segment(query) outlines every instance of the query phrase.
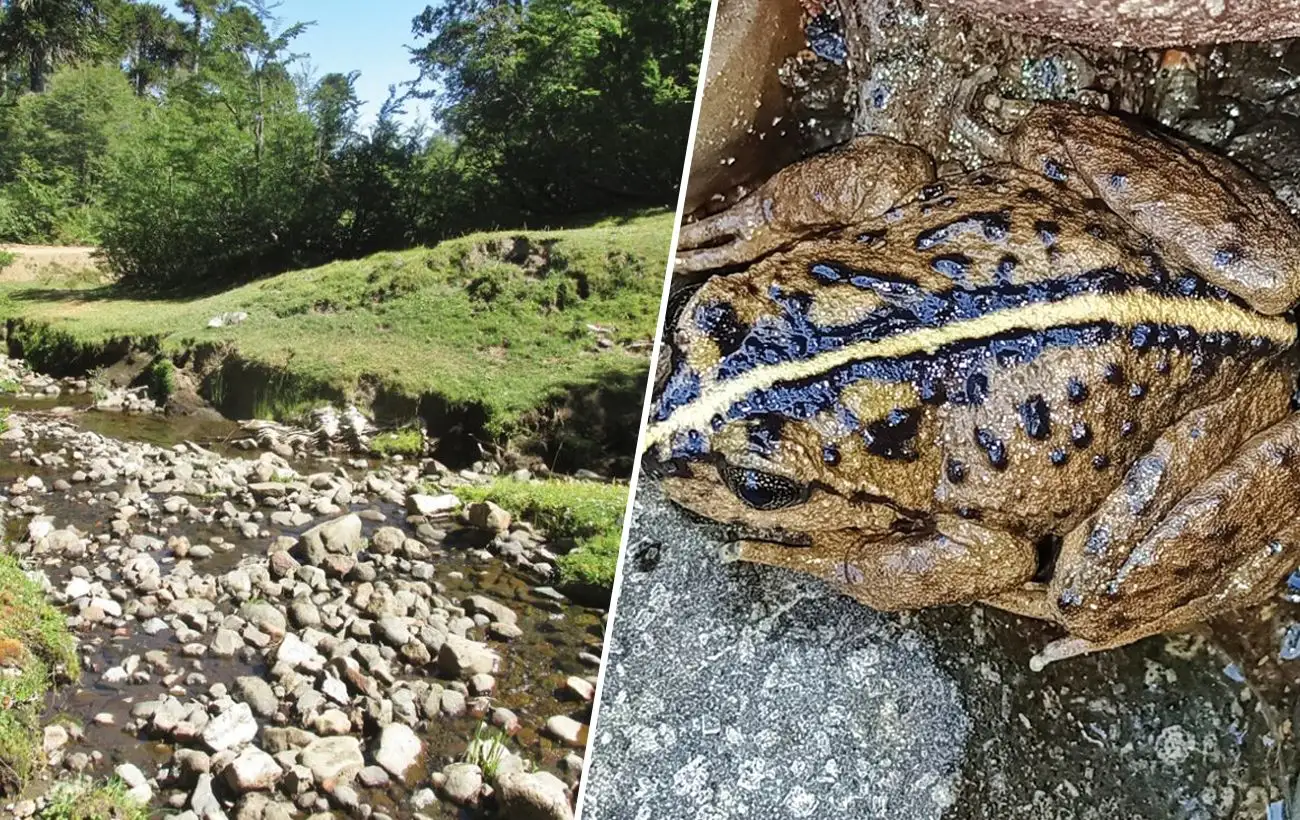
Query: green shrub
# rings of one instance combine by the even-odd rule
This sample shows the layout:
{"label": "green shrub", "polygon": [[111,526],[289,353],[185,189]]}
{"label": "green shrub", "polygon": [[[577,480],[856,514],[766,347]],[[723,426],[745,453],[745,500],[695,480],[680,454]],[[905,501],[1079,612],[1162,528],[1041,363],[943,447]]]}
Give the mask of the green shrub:
{"label": "green shrub", "polygon": [[612,588],[628,495],[626,485],[567,480],[528,482],[500,479],[488,485],[456,488],[454,492],[465,503],[489,500],[542,529],[552,538],[569,538],[577,541],[577,548],[558,559],[562,583],[586,583],[605,588]]}
{"label": "green shrub", "polygon": [[176,390],[176,369],[171,359],[165,356],[160,356],[151,365],[148,372],[148,388],[150,397],[160,406],[165,405]]}
{"label": "green shrub", "polygon": [[371,449],[380,456],[402,455],[409,457],[417,457],[423,454],[425,446],[424,438],[421,430],[415,427],[411,427],[382,433],[374,437],[371,443]]}
{"label": "green shrub", "polygon": [[126,785],[116,776],[101,785],[97,785],[86,777],[57,783],[47,795],[47,804],[38,816],[40,820],[147,820],[149,813],[147,809],[130,797]]}

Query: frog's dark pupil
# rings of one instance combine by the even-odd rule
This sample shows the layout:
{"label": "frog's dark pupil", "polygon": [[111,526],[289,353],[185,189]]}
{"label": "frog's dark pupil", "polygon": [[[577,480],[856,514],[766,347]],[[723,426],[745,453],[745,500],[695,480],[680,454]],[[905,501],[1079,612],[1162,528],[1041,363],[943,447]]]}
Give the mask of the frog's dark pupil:
{"label": "frog's dark pupil", "polygon": [[807,488],[787,478],[758,470],[725,465],[720,472],[727,486],[739,499],[752,508],[760,510],[772,510],[797,505],[806,500]]}

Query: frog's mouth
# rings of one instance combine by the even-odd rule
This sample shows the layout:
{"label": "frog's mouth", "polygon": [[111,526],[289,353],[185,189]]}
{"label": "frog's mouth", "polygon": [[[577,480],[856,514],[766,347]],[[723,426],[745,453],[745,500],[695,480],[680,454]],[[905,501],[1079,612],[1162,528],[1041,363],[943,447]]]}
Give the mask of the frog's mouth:
{"label": "frog's mouth", "polygon": [[812,534],[779,528],[758,528],[742,525],[728,525],[724,531],[722,542],[724,553],[734,549],[734,545],[744,541],[768,543],[789,548],[807,548],[813,545]]}

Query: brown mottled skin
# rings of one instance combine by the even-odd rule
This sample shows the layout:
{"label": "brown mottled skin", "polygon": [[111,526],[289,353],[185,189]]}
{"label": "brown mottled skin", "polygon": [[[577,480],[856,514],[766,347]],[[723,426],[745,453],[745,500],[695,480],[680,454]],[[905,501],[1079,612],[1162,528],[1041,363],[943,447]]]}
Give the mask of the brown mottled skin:
{"label": "brown mottled skin", "polygon": [[[872,607],[890,610],[979,601],[1060,624],[1068,634],[1035,657],[1033,666],[1126,643],[1265,600],[1300,559],[1300,419],[1293,411],[1295,326],[1283,315],[1300,300],[1300,230],[1269,192],[1229,161],[1103,113],[1062,104],[1035,107],[1006,142],[1007,163],[935,183],[930,165],[904,146],[876,137],[783,171],[731,210],[683,230],[679,262],[689,269],[749,265],[739,272],[711,278],[689,299],[670,333],[675,364],[699,378],[699,397],[667,409],[647,430],[647,460],[664,471],[668,497],[706,517],[741,526],[751,537],[732,544],[729,557],[810,572]],[[1128,291],[1089,290],[1073,316],[1070,296],[1052,305],[1004,300],[938,340],[907,329],[884,338],[948,387],[935,398],[916,380],[864,377],[842,390],[833,409],[780,419],[772,442],[755,447],[755,431],[772,418],[751,412],[722,420],[734,397],[718,398],[738,380],[717,371],[732,343],[690,319],[703,307],[724,305],[742,328],[770,327],[791,309],[772,297],[798,295],[815,327],[843,327],[928,293],[945,301],[978,289],[997,297],[1026,286],[1064,289],[1097,270],[1120,271],[1136,284]],[[968,350],[1032,328],[1042,338],[1093,323],[1111,334],[1035,348],[1028,360],[990,359],[972,371]],[[844,280],[827,283],[808,275],[819,264],[907,283],[903,297]],[[745,501],[733,480],[739,474],[799,491],[766,510]],[[751,398],[795,380],[775,365],[755,368]],[[887,451],[878,426],[892,412],[912,424]],[[799,378],[813,380],[833,371],[814,357],[800,364]],[[1210,283],[1194,297],[1170,291],[1169,280]],[[1194,340],[1150,345],[1151,326]],[[680,454],[687,432],[706,442],[705,454]],[[850,168],[870,168],[866,185]],[[844,409],[861,423],[846,430]],[[977,399],[966,387],[981,377]],[[956,270],[940,258],[963,260]]]}

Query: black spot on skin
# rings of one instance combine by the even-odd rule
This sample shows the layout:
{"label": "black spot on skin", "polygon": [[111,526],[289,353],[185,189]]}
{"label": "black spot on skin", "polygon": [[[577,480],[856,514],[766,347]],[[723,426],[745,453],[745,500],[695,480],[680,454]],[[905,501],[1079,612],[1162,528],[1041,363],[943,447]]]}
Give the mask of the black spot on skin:
{"label": "black spot on skin", "polygon": [[1171,371],[1171,364],[1167,354],[1162,353],[1155,363],[1154,370],[1161,375],[1168,375]]}
{"label": "black spot on skin", "polygon": [[938,272],[947,277],[956,281],[964,280],[968,276],[972,261],[969,257],[963,254],[946,254],[934,257],[931,261],[931,267]]}
{"label": "black spot on skin", "polygon": [[925,405],[938,406],[944,404],[947,399],[947,389],[941,380],[931,377],[925,377],[918,383],[918,398]]}
{"label": "black spot on skin", "polygon": [[1074,445],[1080,449],[1085,449],[1093,442],[1093,436],[1090,427],[1086,422],[1079,421],[1072,424],[1071,435],[1071,439]]}
{"label": "black spot on skin", "polygon": [[946,459],[945,468],[945,473],[950,483],[955,484],[960,484],[964,482],[968,473],[967,466],[961,461],[950,457]]}
{"label": "black spot on skin", "polygon": [[1123,384],[1125,381],[1123,368],[1118,363],[1112,363],[1107,365],[1104,371],[1104,379],[1108,384],[1115,385]]}
{"label": "black spot on skin", "polygon": [[1063,182],[1067,180],[1067,175],[1064,168],[1060,162],[1053,158],[1045,158],[1043,162],[1043,172],[1045,176],[1054,181],[1059,182]]}
{"label": "black spot on skin", "polygon": [[999,261],[996,268],[996,281],[1000,284],[1012,284],[1014,273],[1019,261],[1017,257],[1008,254],[1002,257]]}
{"label": "black spot on skin", "polygon": [[1046,246],[1050,246],[1055,244],[1060,232],[1060,226],[1057,222],[1045,220],[1039,220],[1034,223],[1034,228],[1041,242]]}
{"label": "black spot on skin", "polygon": [[1051,451],[1049,457],[1052,464],[1057,467],[1065,466],[1069,460],[1069,454],[1064,448],[1058,448]]}
{"label": "black spot on skin", "polygon": [[1071,377],[1067,385],[1067,394],[1069,402],[1076,405],[1081,403],[1087,399],[1089,392],[1087,386],[1078,377]]}
{"label": "black spot on skin", "polygon": [[1020,405],[1019,411],[1023,427],[1029,437],[1038,440],[1046,440],[1051,434],[1050,409],[1045,399],[1040,395],[1035,395]]}
{"label": "black spot on skin", "polygon": [[714,432],[721,430],[725,423],[725,418],[720,414],[715,414],[711,417],[710,426]]}
{"label": "black spot on skin", "polygon": [[1127,184],[1127,175],[1119,171],[1113,171],[1108,180],[1110,189],[1117,191],[1123,190]]}
{"label": "black spot on skin", "polygon": [[1225,543],[1230,543],[1234,541],[1240,533],[1243,527],[1240,524],[1229,522],[1225,522],[1214,528],[1213,539]]}
{"label": "black spot on skin", "polygon": [[1144,350],[1149,348],[1155,343],[1156,337],[1155,328],[1148,324],[1139,324],[1134,326],[1130,332],[1130,343],[1133,348],[1139,350]]}
{"label": "black spot on skin", "polygon": [[976,372],[969,375],[966,381],[965,390],[965,397],[968,403],[973,404],[982,404],[987,397],[989,388],[988,379],[985,374]]}
{"label": "black spot on skin", "polygon": [[998,471],[1005,470],[1008,464],[1008,453],[1005,443],[990,431],[977,427],[975,431],[975,441],[985,452],[991,467]]}
{"label": "black spot on skin", "polygon": [[955,511],[958,516],[964,519],[971,520],[982,520],[983,514],[979,508],[963,506],[957,508]]}
{"label": "black spot on skin", "polygon": [[1148,387],[1144,384],[1140,383],[1132,383],[1129,388],[1129,397],[1135,400],[1140,400],[1146,396]]}
{"label": "black spot on skin", "polygon": [[1072,587],[1062,590],[1058,597],[1057,603],[1058,607],[1061,611],[1067,611],[1078,607],[1082,602],[1082,597],[1078,591]]}
{"label": "black spot on skin", "polygon": [[864,433],[867,443],[868,452],[888,460],[913,461],[918,458],[915,440],[922,414],[919,408],[898,408],[893,410],[883,419],[867,424]]}
{"label": "black spot on skin", "polygon": [[1096,470],[1101,471],[1109,467],[1110,463],[1109,457],[1103,454],[1098,454],[1093,456],[1092,461],[1092,465]]}
{"label": "black spot on skin", "polygon": [[1120,429],[1120,436],[1126,438],[1131,436],[1136,433],[1140,426],[1138,422],[1134,420],[1126,420],[1122,422]]}
{"label": "black spot on skin", "polygon": [[731,303],[714,303],[696,308],[695,319],[697,328],[716,343],[722,356],[730,355],[738,350],[749,332],[749,327],[740,321]]}
{"label": "black spot on skin", "polygon": [[927,185],[921,188],[918,194],[918,201],[928,201],[936,198],[942,195],[946,190],[946,186],[941,182],[936,182]]}
{"label": "black spot on skin", "polygon": [[648,573],[656,569],[661,560],[662,546],[659,542],[641,542],[632,555],[639,572]]}
{"label": "black spot on skin", "polygon": [[751,422],[747,431],[747,441],[750,452],[769,457],[773,455],[781,439],[785,424],[785,418],[774,413],[758,417]]}
{"label": "black spot on skin", "polygon": [[1099,240],[1106,240],[1110,234],[1105,227],[1096,223],[1087,223],[1084,229],[1087,234]]}
{"label": "black spot on skin", "polygon": [[971,181],[974,185],[983,187],[998,182],[998,178],[987,173],[981,172],[974,176]]}
{"label": "black spot on skin", "polygon": [[1043,193],[1037,189],[1029,188],[1021,191],[1019,196],[1023,201],[1031,203],[1038,203],[1044,201],[1045,197]]}
{"label": "black spot on skin", "polygon": [[1007,210],[969,213],[945,224],[920,232],[915,239],[914,245],[917,251],[926,251],[968,233],[978,233],[989,241],[1003,241],[1010,230],[1010,212]]}
{"label": "black spot on skin", "polygon": [[1216,269],[1225,269],[1241,259],[1244,255],[1244,251],[1242,247],[1234,244],[1229,244],[1216,249],[1213,254],[1212,263]]}
{"label": "black spot on skin", "polygon": [[830,466],[835,466],[839,464],[841,459],[841,454],[839,449],[834,443],[828,443],[823,446],[822,451],[822,456],[824,463]]}
{"label": "black spot on skin", "polygon": [[860,232],[855,239],[858,243],[871,248],[877,247],[884,244],[887,233],[884,229]]}

